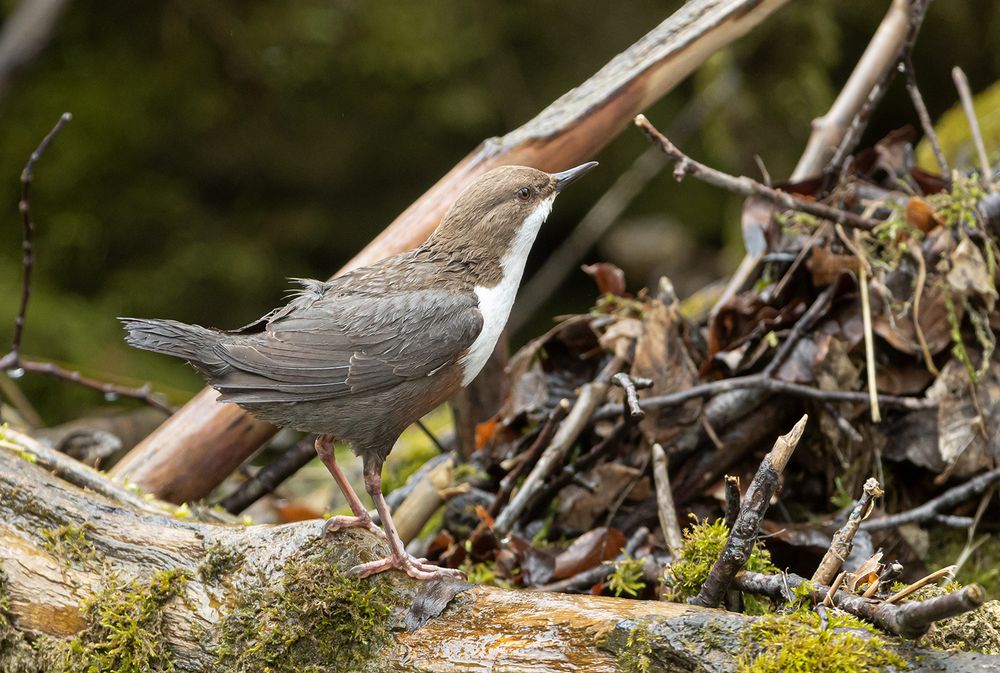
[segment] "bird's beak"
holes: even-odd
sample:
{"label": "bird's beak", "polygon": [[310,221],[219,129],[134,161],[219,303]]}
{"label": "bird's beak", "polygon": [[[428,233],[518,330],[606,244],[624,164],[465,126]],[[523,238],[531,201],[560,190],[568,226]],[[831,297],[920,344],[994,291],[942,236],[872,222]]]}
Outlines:
{"label": "bird's beak", "polygon": [[559,173],[551,174],[555,181],[555,191],[560,192],[568,185],[598,165],[598,163],[591,161]]}

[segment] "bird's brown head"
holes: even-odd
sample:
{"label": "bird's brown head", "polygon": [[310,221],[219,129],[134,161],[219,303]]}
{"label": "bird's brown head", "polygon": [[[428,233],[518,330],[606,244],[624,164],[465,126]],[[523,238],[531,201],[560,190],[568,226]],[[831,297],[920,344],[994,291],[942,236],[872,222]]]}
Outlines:
{"label": "bird's brown head", "polygon": [[597,162],[589,162],[563,172],[552,174],[525,166],[502,166],[491,170],[473,181],[461,194],[447,212],[426,244],[453,252],[473,262],[502,259],[506,254],[520,254],[518,248],[532,244],[539,227],[550,211],[556,195],[567,185],[596,166]]}

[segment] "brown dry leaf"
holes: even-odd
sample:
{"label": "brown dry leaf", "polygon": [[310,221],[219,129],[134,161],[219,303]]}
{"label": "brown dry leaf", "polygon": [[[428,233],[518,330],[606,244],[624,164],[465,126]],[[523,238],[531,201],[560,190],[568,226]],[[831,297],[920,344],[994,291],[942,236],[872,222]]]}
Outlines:
{"label": "brown dry leaf", "polygon": [[953,479],[969,477],[983,468],[991,468],[1000,462],[1000,437],[996,430],[1000,425],[1000,361],[994,361],[975,388],[975,400],[970,392],[968,373],[960,362],[952,358],[942,369],[941,373],[927,391],[927,398],[938,402],[936,413],[932,410],[915,412],[903,416],[886,430],[888,442],[884,455],[896,460],[905,459],[939,474],[950,468]]}
{"label": "brown dry leaf", "polygon": [[561,579],[575,575],[600,563],[614,558],[624,546],[626,541],[623,533],[616,528],[598,527],[580,536],[564,551],[555,558],[555,567],[552,579]]}
{"label": "brown dry leaf", "polygon": [[480,449],[493,439],[499,427],[499,417],[494,417],[476,425],[475,432],[475,446],[477,450]]}
{"label": "brown dry leaf", "polygon": [[987,310],[992,311],[997,298],[997,292],[994,286],[986,263],[977,245],[968,238],[963,238],[956,248],[951,257],[952,267],[947,276],[948,283],[955,290],[965,296],[978,296],[985,304]]}
{"label": "brown dry leaf", "polygon": [[[690,387],[698,381],[697,370],[687,350],[683,336],[685,322],[675,304],[669,305],[655,299],[650,305],[641,336],[637,339],[631,372],[633,378],[647,378],[653,381],[652,387],[640,392],[641,398],[666,394]],[[696,421],[701,411],[702,400],[694,400],[678,407],[649,411],[639,425],[651,443],[669,444],[684,427]]]}
{"label": "brown dry leaf", "polygon": [[935,228],[944,224],[942,220],[938,217],[933,207],[923,199],[917,196],[913,196],[908,199],[906,209],[906,221],[913,226],[925,233],[929,232]]}
{"label": "brown dry leaf", "polygon": [[322,513],[317,511],[313,508],[300,503],[280,500],[274,506],[274,510],[278,518],[279,523],[287,523],[317,519],[322,518]]}
{"label": "brown dry leaf", "polygon": [[633,345],[643,332],[643,322],[636,318],[617,318],[603,333],[599,339],[601,347],[617,356],[627,359]]}
{"label": "brown dry leaf", "polygon": [[805,263],[807,269],[811,272],[813,283],[816,287],[824,287],[834,283],[844,273],[856,273],[859,268],[859,261],[855,255],[844,255],[833,253],[824,247],[816,246],[812,249],[812,253]]}
{"label": "brown dry leaf", "polygon": [[582,531],[591,529],[598,518],[605,516],[610,505],[618,499],[624,489],[628,487],[640,474],[638,469],[619,463],[602,463],[587,473],[584,477],[595,486],[593,493],[579,486],[571,484],[562,490],[558,503],[559,507],[559,523],[564,530]]}
{"label": "brown dry leaf", "polygon": [[[920,353],[920,348],[914,327],[912,307],[900,314],[892,315],[882,298],[881,293],[872,291],[872,330],[898,351],[911,355]],[[920,303],[919,323],[931,355],[938,354],[951,346],[951,336],[944,290],[936,284],[927,283],[924,287]],[[910,284],[893,282],[888,283],[893,290],[893,299],[901,303],[912,301],[912,275],[899,273],[899,277],[904,275]],[[959,305],[955,309],[960,320],[963,308]]]}
{"label": "brown dry leaf", "polygon": [[877,580],[882,568],[881,560],[883,553],[880,549],[859,565],[858,569],[854,572],[848,584],[850,592],[857,592],[859,588],[868,585]]}
{"label": "brown dry leaf", "polygon": [[594,263],[596,264],[584,265],[581,267],[583,271],[594,279],[600,294],[610,294],[616,296],[626,296],[626,285],[624,272],[617,266],[608,262]]}
{"label": "brown dry leaf", "polygon": [[475,513],[478,519],[489,528],[493,527],[495,520],[483,506],[477,503],[474,508]]}

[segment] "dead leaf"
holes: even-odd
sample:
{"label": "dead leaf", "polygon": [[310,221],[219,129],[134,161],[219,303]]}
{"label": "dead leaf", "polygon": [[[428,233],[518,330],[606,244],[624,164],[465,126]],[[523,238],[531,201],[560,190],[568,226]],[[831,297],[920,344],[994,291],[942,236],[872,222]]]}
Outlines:
{"label": "dead leaf", "polygon": [[614,558],[624,546],[626,541],[623,533],[616,528],[608,528],[602,526],[589,531],[579,537],[564,551],[555,558],[555,567],[552,579],[561,579],[575,575],[600,563]]}
{"label": "dead leaf", "polygon": [[593,493],[579,486],[571,484],[562,490],[558,503],[559,507],[559,524],[565,531],[585,531],[591,529],[598,517],[603,517],[612,503],[618,499],[624,489],[628,487],[640,474],[638,469],[619,463],[610,462],[600,464],[584,475],[585,479],[595,486]]}
{"label": "dead leaf", "polygon": [[912,196],[907,200],[906,215],[906,221],[913,226],[925,233],[929,232],[935,228],[944,224],[942,220],[938,217],[933,207],[923,199],[917,196]]}
{"label": "dead leaf", "polygon": [[825,287],[837,281],[842,273],[856,273],[859,268],[859,260],[853,255],[843,255],[830,252],[826,247],[814,246],[811,255],[805,263],[807,269],[811,272],[813,283],[816,287]]}
{"label": "dead leaf", "polygon": [[881,560],[883,553],[880,549],[866,560],[860,564],[857,570],[853,573],[852,577],[848,583],[849,591],[856,593],[860,589],[878,579],[882,567]]}
{"label": "dead leaf", "polygon": [[617,266],[608,262],[594,263],[596,264],[584,265],[581,268],[586,274],[593,278],[597,286],[599,293],[603,295],[609,294],[622,297],[626,295],[626,285],[624,272]]}
{"label": "dead leaf", "polygon": [[951,257],[952,267],[947,276],[948,283],[953,289],[967,297],[977,296],[982,299],[988,311],[992,311],[997,298],[997,292],[994,286],[986,263],[977,245],[970,238],[963,238],[956,248]]}
{"label": "dead leaf", "polygon": [[[640,393],[641,398],[666,394],[695,385],[698,379],[698,372],[688,352],[682,334],[686,324],[675,304],[669,306],[658,300],[652,300],[643,325],[643,331],[636,344],[631,373],[633,378],[647,378],[653,381],[653,386]],[[639,425],[649,442],[670,443],[684,427],[694,423],[700,413],[702,401],[698,398],[678,407],[649,411]]]}

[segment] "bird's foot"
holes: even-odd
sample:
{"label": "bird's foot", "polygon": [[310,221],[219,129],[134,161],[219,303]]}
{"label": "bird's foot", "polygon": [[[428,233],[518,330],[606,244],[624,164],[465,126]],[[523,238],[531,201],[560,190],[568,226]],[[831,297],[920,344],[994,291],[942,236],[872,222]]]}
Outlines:
{"label": "bird's foot", "polygon": [[323,535],[324,537],[336,531],[348,528],[364,528],[384,540],[386,539],[386,534],[380,527],[375,524],[371,517],[366,514],[361,516],[348,516],[340,515],[331,517],[325,521],[323,529]]}
{"label": "bird's foot", "polygon": [[392,553],[388,557],[367,563],[357,565],[350,569],[349,574],[364,578],[393,568],[401,570],[411,577],[421,580],[446,579],[466,580],[466,574],[460,570],[440,567],[430,563],[425,558],[417,558],[407,553]]}

